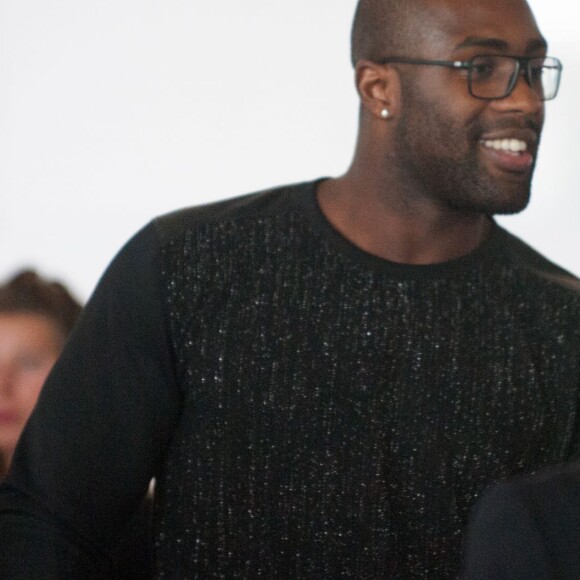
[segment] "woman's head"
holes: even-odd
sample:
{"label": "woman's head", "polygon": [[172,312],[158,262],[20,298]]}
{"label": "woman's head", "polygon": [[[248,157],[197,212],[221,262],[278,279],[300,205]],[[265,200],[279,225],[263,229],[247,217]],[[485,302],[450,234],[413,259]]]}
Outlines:
{"label": "woman's head", "polygon": [[10,458],[20,434],[35,404],[45,379],[59,355],[70,332],[81,310],[80,305],[61,283],[45,280],[33,271],[23,271],[0,287],[0,453],[5,459]]}

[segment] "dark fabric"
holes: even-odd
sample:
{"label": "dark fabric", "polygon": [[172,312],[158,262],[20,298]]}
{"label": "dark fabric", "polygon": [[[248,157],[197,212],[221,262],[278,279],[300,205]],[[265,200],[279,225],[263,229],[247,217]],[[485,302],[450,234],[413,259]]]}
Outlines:
{"label": "dark fabric", "polygon": [[107,559],[129,515],[136,510],[152,475],[157,479],[154,516],[156,578],[455,578],[460,570],[462,533],[472,504],[492,481],[567,460],[575,451],[578,406],[580,303],[577,280],[495,225],[490,238],[473,254],[442,264],[418,266],[395,264],[364,253],[339,235],[323,217],[315,201],[316,183],[309,182],[160,217],[128,243],[105,274],[48,381],[17,450],[7,484],[0,495],[0,560],[8,573],[22,565],[11,554],[14,545],[34,539],[30,559],[42,578],[59,578],[62,555],[71,552],[78,564],[106,576]]}
{"label": "dark fabric", "polygon": [[474,516],[466,537],[466,560],[462,580],[556,580],[577,580],[580,576],[580,462],[499,484],[486,492],[474,511]]}
{"label": "dark fabric", "polygon": [[137,512],[130,520],[124,532],[114,547],[112,555],[115,571],[114,576],[115,580],[147,580],[153,578],[152,528],[152,499],[148,495]]}

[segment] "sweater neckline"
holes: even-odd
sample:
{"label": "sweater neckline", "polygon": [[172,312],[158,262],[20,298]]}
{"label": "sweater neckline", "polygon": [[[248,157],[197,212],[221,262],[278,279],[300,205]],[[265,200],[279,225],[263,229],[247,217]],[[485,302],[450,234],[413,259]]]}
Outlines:
{"label": "sweater neckline", "polygon": [[488,236],[476,249],[466,255],[443,262],[428,264],[410,264],[395,262],[367,252],[357,246],[336,229],[325,216],[318,202],[317,195],[318,185],[329,178],[323,177],[309,183],[306,193],[303,199],[307,206],[307,214],[310,218],[314,232],[326,242],[331,248],[360,269],[371,270],[377,272],[384,272],[402,278],[436,278],[452,275],[481,262],[491,262],[496,263],[500,257],[498,253],[501,246],[502,229],[491,217],[492,227]]}

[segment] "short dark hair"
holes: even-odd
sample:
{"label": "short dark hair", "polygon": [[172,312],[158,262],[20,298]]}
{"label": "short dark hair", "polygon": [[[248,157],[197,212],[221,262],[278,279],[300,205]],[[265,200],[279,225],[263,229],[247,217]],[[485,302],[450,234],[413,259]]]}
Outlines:
{"label": "short dark hair", "polygon": [[354,67],[360,59],[377,61],[384,57],[403,53],[410,40],[412,27],[416,22],[420,0],[359,0],[354,17],[351,34],[351,60]]}
{"label": "short dark hair", "polygon": [[0,286],[0,313],[26,313],[44,315],[53,321],[66,338],[71,331],[82,309],[80,304],[63,284],[57,281],[47,280],[38,275],[34,270],[27,269],[19,272],[4,284]]}

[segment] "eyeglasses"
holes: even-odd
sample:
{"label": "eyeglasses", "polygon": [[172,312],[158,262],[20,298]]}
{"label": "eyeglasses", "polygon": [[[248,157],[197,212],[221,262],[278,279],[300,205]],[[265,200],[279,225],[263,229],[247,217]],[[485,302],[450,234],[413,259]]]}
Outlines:
{"label": "eyeglasses", "polygon": [[542,101],[554,99],[557,95],[561,77],[562,64],[557,58],[549,57],[520,57],[504,55],[478,55],[466,61],[453,61],[413,59],[399,57],[383,58],[378,64],[397,63],[432,66],[439,66],[457,69],[463,69],[467,71],[468,88],[470,95],[478,99],[493,100],[507,98],[512,92],[522,71],[527,83]]}

